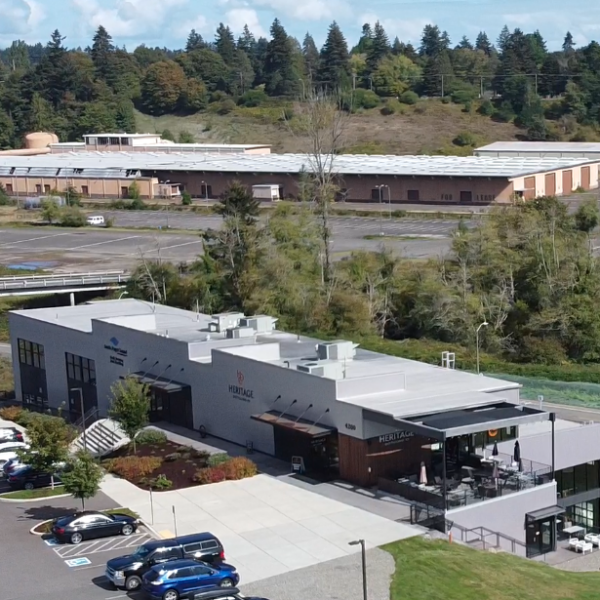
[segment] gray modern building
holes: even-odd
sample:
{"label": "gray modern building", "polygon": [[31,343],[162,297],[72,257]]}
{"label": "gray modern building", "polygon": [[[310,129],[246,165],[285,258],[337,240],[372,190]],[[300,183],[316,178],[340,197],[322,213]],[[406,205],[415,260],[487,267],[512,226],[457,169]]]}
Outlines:
{"label": "gray modern building", "polygon": [[[15,311],[9,316],[16,392],[25,407],[36,410],[63,408],[73,419],[107,416],[113,383],[130,375],[149,386],[152,422],[167,422],[246,446],[289,462],[316,478],[342,479],[364,487],[376,486],[411,501],[417,521],[424,515],[438,526],[463,531],[481,526],[501,533],[530,555],[551,551],[555,547],[557,517],[572,505],[598,501],[599,426],[583,426],[555,420],[551,413],[519,403],[519,384],[454,370],[451,355],[439,367],[362,350],[350,341],[323,342],[276,330],[276,318],[234,313],[207,315],[130,299],[65,307]],[[585,489],[574,481],[572,494],[560,499],[555,470],[568,486],[568,470],[587,464]],[[579,517],[591,526],[597,526],[598,514],[585,508]]]}

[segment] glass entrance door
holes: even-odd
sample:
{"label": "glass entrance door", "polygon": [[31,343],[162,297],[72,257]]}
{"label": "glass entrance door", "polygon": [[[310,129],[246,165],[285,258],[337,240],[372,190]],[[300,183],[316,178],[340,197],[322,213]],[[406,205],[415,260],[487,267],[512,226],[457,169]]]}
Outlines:
{"label": "glass entrance door", "polygon": [[556,549],[555,521],[556,517],[552,516],[540,521],[534,521],[527,524],[526,531],[526,538],[527,556],[532,557],[551,552]]}

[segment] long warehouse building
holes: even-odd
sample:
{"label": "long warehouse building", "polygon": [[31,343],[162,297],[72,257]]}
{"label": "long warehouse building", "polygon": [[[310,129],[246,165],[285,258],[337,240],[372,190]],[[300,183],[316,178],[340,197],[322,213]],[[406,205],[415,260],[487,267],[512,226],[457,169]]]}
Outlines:
{"label": "long warehouse building", "polygon": [[500,158],[519,157],[539,158],[580,159],[600,160],[600,143],[578,142],[534,142],[510,141],[508,142],[496,142],[477,148],[474,152],[475,156]]}
{"label": "long warehouse building", "polygon": [[[185,190],[194,198],[218,198],[234,179],[249,187],[270,185],[278,191],[278,198],[298,198],[304,174],[314,172],[314,158],[305,154],[207,154],[200,156],[189,153],[127,152],[112,151],[63,153],[34,156],[0,156],[0,182],[9,194],[17,197],[46,194],[54,189],[76,188],[83,196],[91,198],[110,198],[127,197],[132,182],[136,180],[142,197],[147,199],[176,196]],[[594,189],[598,187],[598,170],[600,159],[574,158],[486,157],[360,155],[335,155],[322,158],[323,168],[332,173],[339,190],[338,200],[365,202],[402,203],[488,204],[494,202],[510,202],[514,197],[528,199],[541,196],[569,194],[576,189]]]}

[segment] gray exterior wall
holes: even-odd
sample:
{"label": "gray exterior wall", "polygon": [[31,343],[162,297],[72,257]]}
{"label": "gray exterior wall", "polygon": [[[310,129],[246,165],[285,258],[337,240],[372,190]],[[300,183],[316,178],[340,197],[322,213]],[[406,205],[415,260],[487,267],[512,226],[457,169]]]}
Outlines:
{"label": "gray exterior wall", "polygon": [[[547,507],[556,505],[557,500],[556,483],[552,482],[528,490],[484,501],[470,506],[458,508],[447,512],[446,518],[456,524],[469,529],[482,526],[492,531],[496,531],[515,539],[525,544],[525,526],[526,514]],[[510,542],[500,539],[502,549],[510,551]],[[455,526],[452,531],[454,537],[460,540],[460,531]],[[525,555],[524,548],[519,547],[521,555]],[[496,541],[489,537],[488,542]]]}

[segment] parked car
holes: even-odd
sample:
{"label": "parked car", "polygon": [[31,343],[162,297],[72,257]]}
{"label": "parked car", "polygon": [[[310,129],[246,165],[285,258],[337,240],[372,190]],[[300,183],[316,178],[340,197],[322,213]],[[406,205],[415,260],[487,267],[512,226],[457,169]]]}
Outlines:
{"label": "parked car", "polygon": [[27,444],[23,442],[13,441],[15,442],[0,442],[0,466],[2,466],[7,462],[14,459],[18,459],[18,450],[25,450],[29,448]]}
{"label": "parked car", "polygon": [[215,535],[205,532],[164,540],[153,540],[138,547],[133,554],[114,558],[107,561],[106,576],[116,587],[123,587],[129,590],[134,590],[140,587],[143,575],[153,567],[172,560],[185,559],[192,559],[217,566],[225,561],[224,547]]}
{"label": "parked car", "polygon": [[0,442],[7,442],[16,441],[23,442],[24,440],[23,433],[15,427],[8,427],[6,428],[0,428]]}
{"label": "parked car", "polygon": [[188,559],[170,561],[165,564],[153,566],[143,577],[142,590],[154,600],[179,600],[180,596],[188,597],[193,592],[216,586],[230,588],[236,586],[239,581],[239,576],[235,568],[231,565],[223,563],[214,567],[204,563]]}
{"label": "parked car", "polygon": [[[17,470],[24,468],[26,466],[18,455],[6,461],[2,467],[2,474],[7,478],[12,473]],[[56,464],[56,471],[58,472],[62,471],[65,467],[66,463],[62,462]]]}
{"label": "parked car", "polygon": [[77,544],[84,540],[115,535],[129,536],[137,530],[139,523],[137,519],[129,515],[123,514],[107,514],[97,511],[84,511],[55,519],[52,526],[51,531],[54,536],[59,542]]}
{"label": "parked car", "polygon": [[15,469],[8,474],[7,481],[11,488],[16,490],[19,489],[31,490],[37,488],[47,487],[53,484],[56,485],[61,483],[61,472],[49,473],[42,473],[35,471],[32,467],[25,465]]}
{"label": "parked car", "polygon": [[185,596],[187,600],[267,600],[266,598],[245,596],[241,594],[239,589],[235,588],[222,588],[217,586],[193,592]]}
{"label": "parked car", "polygon": [[97,216],[88,216],[86,220],[86,221],[88,225],[97,226],[101,226],[105,225],[105,220],[103,216],[99,216],[95,215]]}

